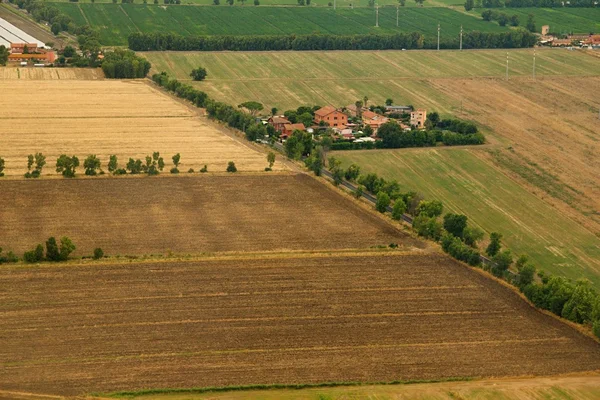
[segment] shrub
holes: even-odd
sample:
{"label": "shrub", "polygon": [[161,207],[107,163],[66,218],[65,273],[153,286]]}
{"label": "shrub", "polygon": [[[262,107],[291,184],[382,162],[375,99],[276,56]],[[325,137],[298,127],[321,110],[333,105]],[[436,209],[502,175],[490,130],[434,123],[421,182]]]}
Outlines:
{"label": "shrub", "polygon": [[95,248],[93,254],[93,258],[96,260],[100,259],[104,257],[104,253],[102,249],[100,248]]}
{"label": "shrub", "polygon": [[71,158],[63,154],[56,160],[56,172],[61,173],[65,177],[71,178],[75,177],[76,169],[79,165],[79,159],[74,154]]}
{"label": "shrub", "polygon": [[403,199],[400,198],[395,200],[392,213],[392,218],[395,220],[401,220],[403,215],[406,211],[406,205],[403,200]]}
{"label": "shrub", "polygon": [[58,245],[55,238],[54,237],[50,237],[46,242],[46,258],[50,261],[59,261],[60,257],[60,255]]}
{"label": "shrub", "polygon": [[208,172],[207,165],[204,165],[200,170],[201,173],[205,173]]}
{"label": "shrub", "polygon": [[34,250],[30,251],[24,253],[24,257],[23,258],[25,262],[30,263],[36,263],[42,261],[44,258],[44,249],[42,245],[38,244]]}
{"label": "shrub", "polygon": [[492,232],[490,235],[490,242],[486,250],[487,255],[491,257],[495,256],[500,250],[501,246],[500,241],[502,237],[502,234],[496,232]]}
{"label": "shrub", "polygon": [[423,214],[418,216],[414,218],[413,223],[413,227],[419,236],[439,241],[442,236],[443,229],[442,228],[442,224],[434,217],[429,217]]}
{"label": "shrub", "polygon": [[419,204],[416,210],[416,216],[423,215],[430,217],[437,217],[441,215],[443,211],[443,205],[440,201],[434,200],[428,201],[423,200]]}
{"label": "shrub", "polygon": [[67,260],[69,255],[76,249],[76,247],[73,243],[67,236],[61,238],[61,240],[59,258],[62,262]]}
{"label": "shrub", "polygon": [[237,172],[237,169],[234,162],[233,161],[229,161],[226,170],[228,172],[233,173]]}
{"label": "shrub", "polygon": [[207,72],[205,68],[199,67],[200,68],[193,69],[190,74],[190,77],[195,81],[201,81],[205,79],[207,75]]}
{"label": "shrub", "polygon": [[360,199],[362,196],[364,192],[364,186],[360,185],[359,184],[353,194],[355,198]]}
{"label": "shrub", "polygon": [[193,168],[190,168],[188,171],[188,173],[194,173],[195,172]]}

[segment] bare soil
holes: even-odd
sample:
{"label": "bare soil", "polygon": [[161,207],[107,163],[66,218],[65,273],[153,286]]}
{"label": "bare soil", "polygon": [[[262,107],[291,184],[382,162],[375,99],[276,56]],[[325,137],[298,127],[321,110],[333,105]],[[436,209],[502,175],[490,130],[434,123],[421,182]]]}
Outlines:
{"label": "bare soil", "polygon": [[395,243],[411,247],[424,247],[423,243],[400,231],[390,224],[367,212],[341,194],[304,174],[239,175],[190,175],[185,174],[179,177],[165,176],[131,178],[49,179],[36,181],[26,180],[0,180],[0,191],[3,195],[3,204],[0,208],[0,224],[3,228],[0,246],[21,254],[52,236],[68,236],[76,243],[78,255],[90,255],[98,246],[111,255],[139,255],[170,252],[187,253],[238,251],[302,250],[364,248]]}
{"label": "bare soil", "polygon": [[4,390],[67,395],[124,389],[215,386],[266,383],[299,383],[333,381],[389,381],[399,379],[431,379],[449,377],[488,377],[556,374],[600,369],[600,344],[553,318],[536,311],[509,289],[443,255],[391,252],[381,256],[321,255],[273,258],[227,258],[181,262],[160,262],[24,267],[2,267],[0,274],[2,324],[0,328],[0,373]]}

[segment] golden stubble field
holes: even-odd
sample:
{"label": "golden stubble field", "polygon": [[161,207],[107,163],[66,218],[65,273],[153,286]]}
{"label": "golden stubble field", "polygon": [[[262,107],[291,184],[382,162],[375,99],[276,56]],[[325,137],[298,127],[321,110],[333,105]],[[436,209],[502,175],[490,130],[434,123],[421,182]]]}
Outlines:
{"label": "golden stubble field", "polygon": [[400,379],[437,379],[447,377],[485,377],[546,375],[600,369],[600,344],[555,319],[536,311],[509,289],[441,254],[391,252],[380,256],[311,254],[279,257],[229,257],[180,262],[110,263],[32,267],[3,267],[0,271],[0,314],[0,373],[3,389],[67,395],[128,389],[220,386],[265,383],[303,383],[337,381],[388,381]]}
{"label": "golden stubble field", "polygon": [[[60,79],[38,80],[0,79],[0,120],[2,124],[0,156],[6,160],[5,175],[23,175],[26,171],[27,155],[40,151],[48,158],[44,174],[55,174],[54,169],[56,159],[60,154],[77,155],[82,163],[87,155],[95,154],[102,160],[104,170],[111,154],[116,154],[123,168],[129,157],[141,158],[158,150],[165,159],[168,171],[172,156],[177,153],[182,154],[180,171],[185,172],[191,167],[198,171],[205,163],[210,171],[225,171],[228,161],[234,161],[239,171],[262,171],[267,166],[266,155],[247,144],[230,136],[227,129],[197,115],[197,111],[161,92],[146,81],[80,80],[64,80]],[[284,163],[276,162],[274,170],[285,169]],[[55,71],[44,70],[45,74]]]}
{"label": "golden stubble field", "polygon": [[408,246],[423,247],[423,243],[368,212],[333,189],[304,174],[275,173],[256,175],[226,175],[218,175],[174,176],[76,179],[0,180],[0,191],[3,195],[3,204],[0,208],[0,225],[3,229],[0,246],[20,255],[51,236],[69,236],[78,248],[76,255],[90,255],[97,246],[110,255],[144,255],[173,252],[178,254],[233,251],[269,251],[366,248],[397,243]]}

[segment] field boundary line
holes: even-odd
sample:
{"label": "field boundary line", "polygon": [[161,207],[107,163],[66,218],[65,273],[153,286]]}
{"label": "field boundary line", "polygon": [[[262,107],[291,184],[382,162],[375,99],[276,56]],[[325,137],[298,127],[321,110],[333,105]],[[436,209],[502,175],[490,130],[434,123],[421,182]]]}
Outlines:
{"label": "field boundary line", "polygon": [[78,7],[80,13],[86,22],[89,26],[93,26],[92,25],[88,19],[82,8],[81,8],[79,3],[77,3],[77,7]]}
{"label": "field boundary line", "polygon": [[132,24],[138,32],[142,32],[139,28],[134,22],[124,9],[121,4],[119,4],[119,8]]}

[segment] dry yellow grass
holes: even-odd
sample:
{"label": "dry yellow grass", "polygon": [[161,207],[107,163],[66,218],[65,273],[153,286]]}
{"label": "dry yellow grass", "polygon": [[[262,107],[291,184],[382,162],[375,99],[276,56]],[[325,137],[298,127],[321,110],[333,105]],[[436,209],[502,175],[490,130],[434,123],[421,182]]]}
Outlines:
{"label": "dry yellow grass", "polygon": [[[55,160],[61,154],[77,155],[81,160],[90,154],[96,154],[102,161],[104,169],[110,154],[117,154],[122,167],[129,157],[140,158],[155,151],[161,152],[169,166],[172,154],[181,153],[182,159],[181,172],[186,171],[190,168],[198,169],[207,164],[209,171],[225,171],[228,161],[234,161],[239,171],[262,171],[267,165],[266,156],[245,143],[230,136],[225,128],[198,116],[195,110],[159,91],[146,82],[138,81],[122,81],[62,80],[0,80],[0,119],[2,123],[2,147],[0,154],[6,161],[6,175],[20,176],[26,171],[27,155],[41,151],[47,158],[47,164],[44,174],[53,174]],[[286,168],[278,161],[273,168],[278,169]],[[47,69],[44,73],[63,73]]]}

